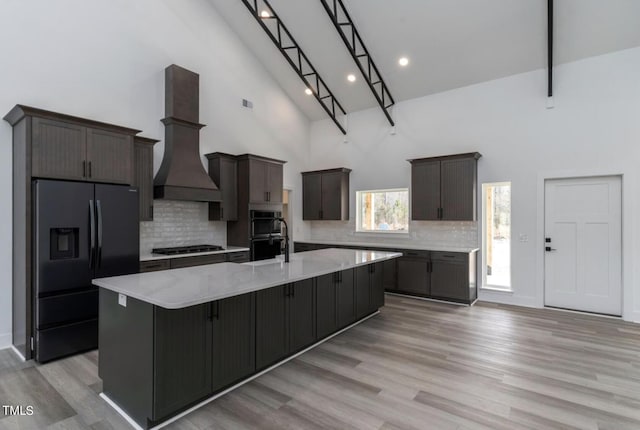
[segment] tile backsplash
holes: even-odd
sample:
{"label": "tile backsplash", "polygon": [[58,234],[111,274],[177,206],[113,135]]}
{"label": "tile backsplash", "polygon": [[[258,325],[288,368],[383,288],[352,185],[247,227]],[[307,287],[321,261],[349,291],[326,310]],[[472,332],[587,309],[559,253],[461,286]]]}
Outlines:
{"label": "tile backsplash", "polygon": [[478,246],[478,222],[442,221],[410,221],[409,235],[395,234],[355,233],[355,219],[347,222],[327,221],[310,221],[310,240],[326,241],[376,243],[387,242],[395,244],[404,244],[449,247],[467,247],[472,248]]}
{"label": "tile backsplash", "polygon": [[140,251],[141,255],[149,254],[153,248],[200,244],[208,244],[226,246],[226,222],[208,221],[208,204],[201,202],[175,201],[168,200],[154,200],[154,220],[150,222],[140,222]]}

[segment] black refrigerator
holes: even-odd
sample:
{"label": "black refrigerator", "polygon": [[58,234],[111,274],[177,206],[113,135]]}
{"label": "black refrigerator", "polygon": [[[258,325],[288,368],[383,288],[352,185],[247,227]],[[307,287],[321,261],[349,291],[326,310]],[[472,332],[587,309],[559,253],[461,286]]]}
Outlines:
{"label": "black refrigerator", "polygon": [[34,343],[35,357],[38,362],[44,362],[81,352],[98,348],[98,289],[90,282],[95,278],[137,273],[139,268],[139,210],[137,189],[129,186],[46,180],[37,180],[33,182],[34,202],[34,236],[33,240],[34,266]]}

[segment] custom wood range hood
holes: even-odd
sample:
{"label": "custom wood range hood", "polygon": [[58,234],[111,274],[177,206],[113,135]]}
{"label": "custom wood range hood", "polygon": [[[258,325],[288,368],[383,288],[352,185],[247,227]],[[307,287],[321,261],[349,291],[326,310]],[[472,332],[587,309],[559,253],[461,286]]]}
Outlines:
{"label": "custom wood range hood", "polygon": [[206,172],[202,163],[199,147],[199,130],[206,125],[199,123],[199,75],[176,65],[171,65],[165,69],[165,118],[161,120],[165,126],[165,143],[164,156],[159,170],[154,180],[154,199],[198,201],[209,202],[221,200],[221,192]]}

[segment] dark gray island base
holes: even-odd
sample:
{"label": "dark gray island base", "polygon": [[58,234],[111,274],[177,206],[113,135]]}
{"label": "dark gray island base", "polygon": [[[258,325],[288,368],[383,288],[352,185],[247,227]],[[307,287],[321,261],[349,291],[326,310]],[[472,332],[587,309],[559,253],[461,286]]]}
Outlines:
{"label": "dark gray island base", "polygon": [[[343,330],[376,314],[384,303],[383,262],[400,254],[359,251],[349,251],[368,258],[345,258],[347,250],[326,250],[292,255],[292,260],[301,270],[287,269],[286,278],[299,280],[181,308],[170,309],[130,296],[126,297],[126,306],[119,304],[122,294],[109,288],[100,288],[99,331],[99,375],[103,381],[103,397],[142,428],[150,428],[211,400]],[[284,263],[277,263],[272,266],[263,264],[246,266],[254,278],[264,278],[273,281],[273,275]],[[325,258],[324,265],[317,266],[311,254],[316,254]],[[302,279],[311,265],[316,265],[311,271],[323,274]],[[346,269],[325,273],[331,265]],[[335,261],[336,251],[344,258]],[[194,269],[176,269],[165,273],[189,270]]]}

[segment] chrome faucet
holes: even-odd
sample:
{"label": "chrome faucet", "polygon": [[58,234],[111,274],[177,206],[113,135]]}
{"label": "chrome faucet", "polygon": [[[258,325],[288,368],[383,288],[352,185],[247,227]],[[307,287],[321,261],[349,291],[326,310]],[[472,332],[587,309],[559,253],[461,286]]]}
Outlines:
{"label": "chrome faucet", "polygon": [[[284,238],[285,242],[285,246],[284,250],[285,254],[285,263],[289,263],[290,259],[289,244],[288,225],[285,219],[280,217],[274,217],[276,218],[272,218],[272,225],[277,221],[281,222],[284,224],[285,228]],[[272,235],[273,234],[269,233],[269,245],[273,244],[273,240]]]}

